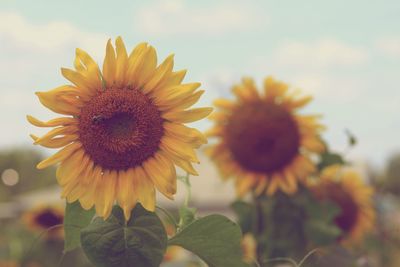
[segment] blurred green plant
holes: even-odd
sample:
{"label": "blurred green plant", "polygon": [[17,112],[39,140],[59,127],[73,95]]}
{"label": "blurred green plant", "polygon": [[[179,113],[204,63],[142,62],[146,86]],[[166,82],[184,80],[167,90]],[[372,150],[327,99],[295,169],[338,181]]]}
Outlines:
{"label": "blurred green plant", "polygon": [[280,258],[290,258],[296,261],[300,261],[312,248],[324,246],[332,243],[340,236],[341,232],[339,228],[335,225],[333,219],[340,212],[340,208],[332,202],[319,203],[308,191],[303,188],[299,192],[292,196],[288,196],[282,193],[278,193],[273,197],[268,197],[264,196],[258,197],[252,202],[245,202],[240,200],[233,202],[232,207],[236,214],[239,223],[244,233],[251,233],[256,237],[258,245],[257,248],[258,261],[261,266],[268,266],[276,263],[268,261],[271,259]]}
{"label": "blurred green plant", "polygon": [[16,195],[45,187],[51,185],[56,184],[56,180],[54,175],[55,171],[53,167],[45,170],[40,170],[36,169],[36,165],[45,157],[40,152],[31,149],[17,148],[14,148],[0,151],[0,176],[4,176],[4,172],[7,170],[15,170],[18,174],[18,180],[16,184],[8,187],[4,182],[4,179],[0,180],[0,202],[9,200]]}

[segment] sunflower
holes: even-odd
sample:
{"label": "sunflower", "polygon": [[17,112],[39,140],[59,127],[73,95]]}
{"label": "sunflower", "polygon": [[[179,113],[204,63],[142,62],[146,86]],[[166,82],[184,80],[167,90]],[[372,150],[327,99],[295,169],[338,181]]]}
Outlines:
{"label": "sunflower", "polygon": [[342,234],[338,239],[344,244],[354,244],[361,240],[363,236],[373,229],[375,218],[375,213],[372,200],[373,189],[362,181],[358,173],[349,169],[344,169],[338,165],[325,168],[322,172],[318,181],[310,185],[311,190],[318,199],[331,201],[339,206],[341,211],[334,220],[335,224],[342,230]]}
{"label": "sunflower", "polygon": [[193,175],[197,174],[191,163],[199,163],[194,150],[207,142],[203,134],[197,130],[183,125],[206,117],[211,112],[211,108],[187,109],[197,102],[204,92],[198,89],[201,83],[181,83],[187,71],[173,71],[173,55],[169,56],[158,67],[155,48],[145,43],[140,43],[128,56],[123,40],[119,36],[115,42],[116,50],[108,40],[102,72],[92,58],[81,49],[77,49],[74,64],[75,70],[62,68],[61,73],[73,85],[63,85],[47,92],[37,92],[40,102],[46,107],[55,112],[66,116],[43,122],[31,116],[26,117],[30,123],[39,127],[56,127],[42,137],[31,135],[35,144],[51,148],[62,148],[57,153],[38,164],[37,168],[42,169],[54,164],[60,163],[56,174],[58,182],[62,187],[62,195],[69,203],[79,200],[84,209],[89,209],[94,205],[98,215],[107,219],[116,200],[123,209],[126,219],[130,219],[130,212],[138,201],[146,210],[155,211],[155,188],[168,198],[172,200],[176,190],[176,165]]}
{"label": "sunflower", "polygon": [[22,218],[27,227],[33,231],[44,231],[48,230],[48,237],[53,238],[63,238],[63,230],[62,226],[64,219],[64,210],[61,206],[53,205],[39,205],[28,211],[23,214]]}
{"label": "sunflower", "polygon": [[297,191],[298,181],[314,171],[315,167],[309,156],[315,153],[319,153],[324,150],[324,146],[320,139],[319,134],[323,127],[318,121],[318,115],[299,115],[295,112],[312,100],[310,96],[298,96],[298,90],[289,94],[288,85],[268,77],[264,83],[264,97],[258,92],[253,80],[249,78],[244,78],[241,84],[233,86],[233,91],[237,98],[236,102],[224,99],[218,99],[214,103],[220,110],[209,117],[216,121],[216,125],[209,131],[207,135],[221,138],[220,143],[208,148],[207,152],[217,163],[221,174],[225,179],[232,176],[236,177],[236,186],[237,192],[240,197],[252,189],[258,195],[264,192],[271,196],[279,189],[288,194],[292,194]]}

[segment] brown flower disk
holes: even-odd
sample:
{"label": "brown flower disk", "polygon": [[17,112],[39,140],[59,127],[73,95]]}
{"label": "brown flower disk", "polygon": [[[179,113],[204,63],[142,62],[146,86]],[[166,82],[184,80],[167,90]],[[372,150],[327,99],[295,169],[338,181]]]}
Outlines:
{"label": "brown flower disk", "polygon": [[271,173],[280,170],[292,161],[298,153],[300,139],[298,127],[292,117],[284,108],[272,103],[265,103],[261,101],[257,101],[237,107],[231,117],[226,128],[228,146],[234,158],[241,164],[243,168],[256,172],[263,173]]}
{"label": "brown flower disk", "polygon": [[86,152],[89,154],[94,162],[106,169],[117,170],[125,170],[139,165],[154,154],[158,150],[160,141],[163,134],[163,120],[160,115],[159,111],[149,98],[137,89],[123,88],[110,88],[94,97],[82,108],[79,120],[79,131],[80,139]]}

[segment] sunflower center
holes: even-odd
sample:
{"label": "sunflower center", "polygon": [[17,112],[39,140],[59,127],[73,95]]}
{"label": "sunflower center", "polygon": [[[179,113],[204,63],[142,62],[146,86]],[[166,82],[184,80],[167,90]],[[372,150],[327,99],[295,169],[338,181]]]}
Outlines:
{"label": "sunflower center", "polygon": [[161,138],[163,135],[163,120],[160,115],[159,111],[149,98],[137,89],[123,88],[110,88],[94,97],[82,108],[79,125],[79,131],[80,139],[85,150],[91,157],[95,163],[106,169],[117,170],[128,169],[139,165],[154,154],[158,149]]}
{"label": "sunflower center", "polygon": [[259,101],[244,105],[233,112],[227,126],[227,144],[234,158],[242,167],[251,171],[263,173],[271,173],[280,170],[289,164],[298,153],[300,138],[298,127],[291,114],[283,108],[275,104]]}
{"label": "sunflower center", "polygon": [[36,218],[36,223],[44,227],[44,228],[48,228],[62,223],[63,222],[63,218],[55,214],[50,210],[45,210],[45,211],[39,214]]}

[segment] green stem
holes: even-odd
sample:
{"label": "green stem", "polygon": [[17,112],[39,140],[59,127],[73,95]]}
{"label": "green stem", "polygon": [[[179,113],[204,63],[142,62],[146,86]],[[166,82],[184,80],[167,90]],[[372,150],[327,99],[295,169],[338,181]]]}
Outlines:
{"label": "green stem", "polygon": [[57,267],[61,267],[63,261],[66,254],[67,253],[63,252],[57,265]]}
{"label": "green stem", "polygon": [[[253,195],[253,200],[255,204],[255,207],[256,211],[254,223],[254,231],[256,236],[260,237],[263,235],[264,227],[264,217],[263,213],[262,204],[259,197]],[[263,267],[265,262],[265,256],[266,258],[265,252],[265,248],[264,244],[261,243],[263,242],[258,241],[256,253],[257,262],[259,263],[260,267]]]}
{"label": "green stem", "polygon": [[306,256],[304,256],[302,260],[299,262],[298,266],[301,267],[304,263],[310,256],[320,250],[317,248],[315,249],[314,249],[307,253]]}
{"label": "green stem", "polygon": [[63,224],[58,224],[48,228],[40,233],[35,239],[32,244],[26,255],[26,258],[28,258],[31,254],[34,248],[34,247],[38,241],[42,238],[42,236],[50,231],[59,227],[61,227],[65,225]]}

